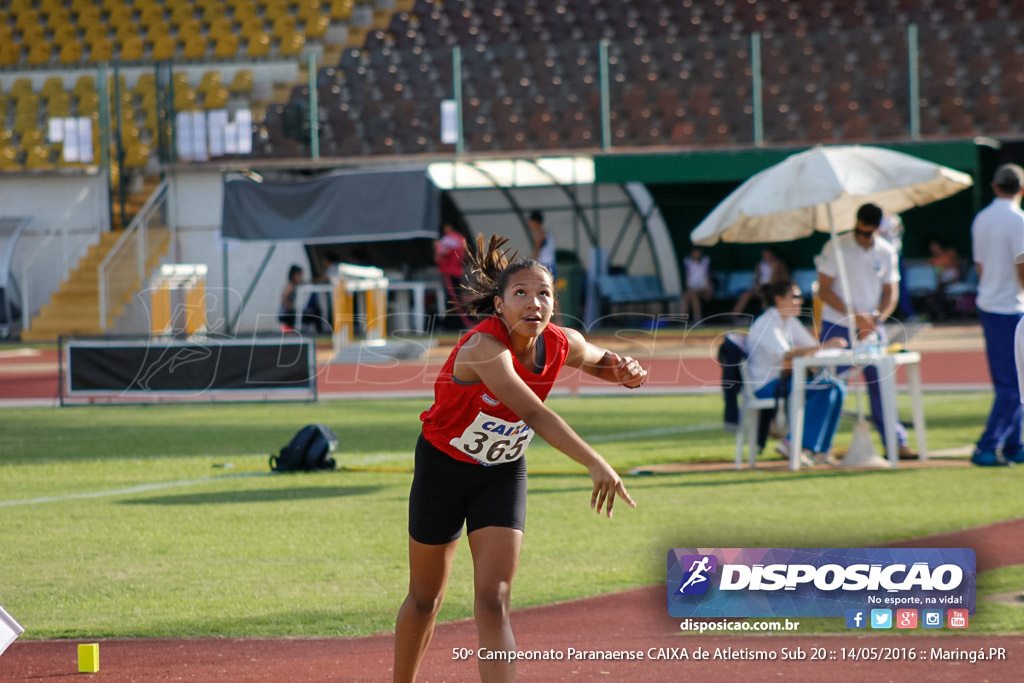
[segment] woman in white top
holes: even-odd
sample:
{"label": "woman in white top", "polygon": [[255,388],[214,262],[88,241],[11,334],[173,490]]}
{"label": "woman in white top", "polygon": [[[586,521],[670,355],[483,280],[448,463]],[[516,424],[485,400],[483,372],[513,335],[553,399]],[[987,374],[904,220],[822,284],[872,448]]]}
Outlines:
{"label": "woman in white top", "polygon": [[[747,364],[748,376],[755,386],[755,395],[761,398],[785,398],[789,393],[791,382],[791,362],[794,357],[813,354],[821,348],[844,348],[848,343],[842,338],[831,339],[820,345],[814,336],[798,319],[804,301],[800,291],[788,278],[765,286],[766,310],[751,324],[746,343],[748,355]],[[819,375],[807,383],[803,443],[808,451],[807,456],[818,455],[825,461],[830,461],[829,453],[833,436],[840,416],[845,395],[845,384],[829,375]],[[787,455],[788,439],[780,450]]]}
{"label": "woman in white top", "polygon": [[[684,259],[686,286],[682,301],[682,314],[694,323],[702,319],[702,301],[709,301],[712,295],[712,283],[710,275],[710,258],[703,254],[701,247],[693,246],[690,255]],[[687,317],[691,309],[693,313],[692,318]]]}

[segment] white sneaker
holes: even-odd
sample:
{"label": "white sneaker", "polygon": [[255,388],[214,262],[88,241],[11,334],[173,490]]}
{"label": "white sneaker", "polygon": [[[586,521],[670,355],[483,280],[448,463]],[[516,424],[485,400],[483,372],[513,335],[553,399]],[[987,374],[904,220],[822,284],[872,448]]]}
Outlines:
{"label": "white sneaker", "polygon": [[790,455],[790,443],[788,439],[780,440],[775,447],[775,451],[780,455],[788,459]]}

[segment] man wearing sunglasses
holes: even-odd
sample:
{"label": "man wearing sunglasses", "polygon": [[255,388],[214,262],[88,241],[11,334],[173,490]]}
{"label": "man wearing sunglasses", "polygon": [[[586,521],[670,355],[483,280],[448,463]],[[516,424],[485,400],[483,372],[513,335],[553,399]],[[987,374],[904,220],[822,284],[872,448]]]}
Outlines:
{"label": "man wearing sunglasses", "polygon": [[[855,229],[826,244],[819,258],[817,267],[819,296],[823,304],[820,338],[822,342],[835,338],[850,339],[850,327],[855,329],[854,339],[864,339],[875,333],[884,344],[886,337],[882,323],[893,313],[898,301],[898,286],[900,280],[897,251],[892,244],[876,234],[883,217],[883,209],[873,204],[864,204],[858,209]],[[871,420],[884,442],[885,436],[878,371],[874,366],[864,368],[864,377],[870,399]],[[836,242],[844,263],[849,283],[853,319],[849,316],[839,280],[836,249]],[[896,429],[900,459],[913,459],[918,456],[907,445],[907,432],[905,427],[897,421]]]}

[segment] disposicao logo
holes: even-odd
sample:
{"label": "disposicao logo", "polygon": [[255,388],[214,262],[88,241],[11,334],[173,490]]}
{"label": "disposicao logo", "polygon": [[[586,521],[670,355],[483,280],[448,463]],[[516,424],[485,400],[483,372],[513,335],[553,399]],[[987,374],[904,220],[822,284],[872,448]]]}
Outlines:
{"label": "disposicao logo", "polygon": [[[708,549],[677,548],[668,552],[667,587],[669,615],[676,617],[839,617],[849,619],[855,610],[867,616],[874,610],[921,609],[928,608],[957,608],[968,614],[975,610],[975,552],[969,549],[853,548],[721,548]],[[868,625],[875,628],[880,627],[872,621]]]}
{"label": "disposicao logo", "polygon": [[718,558],[713,555],[692,555],[679,558],[682,565],[690,567],[684,575],[678,592],[682,595],[701,595],[707,592],[711,585],[710,575],[714,573],[718,566]]}

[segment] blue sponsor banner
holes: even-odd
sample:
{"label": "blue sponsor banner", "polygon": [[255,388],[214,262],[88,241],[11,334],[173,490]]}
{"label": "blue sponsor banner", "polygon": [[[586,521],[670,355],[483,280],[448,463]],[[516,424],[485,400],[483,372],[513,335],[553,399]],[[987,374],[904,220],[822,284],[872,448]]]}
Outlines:
{"label": "blue sponsor banner", "polygon": [[676,548],[667,552],[667,612],[674,617],[829,617],[850,618],[851,609],[869,613],[873,609],[967,609],[971,615],[975,612],[976,564],[975,551],[965,548]]}

